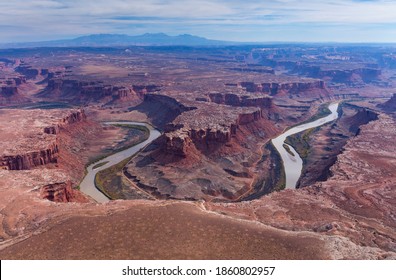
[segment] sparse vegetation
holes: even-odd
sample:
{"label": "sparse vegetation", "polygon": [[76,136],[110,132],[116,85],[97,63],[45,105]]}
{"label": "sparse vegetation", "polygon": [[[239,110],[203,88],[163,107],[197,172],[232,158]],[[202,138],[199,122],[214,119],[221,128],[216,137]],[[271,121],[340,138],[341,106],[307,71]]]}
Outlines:
{"label": "sparse vegetation", "polygon": [[[133,156],[130,157],[125,159],[117,164],[105,169],[98,172],[95,177],[95,186],[105,195],[111,199],[124,199],[139,198],[143,196],[132,190],[129,182],[125,176],[123,176],[123,169]],[[127,124],[118,124],[114,126],[116,126],[135,131],[141,131],[135,141],[131,142],[126,146],[120,149],[116,149],[113,153],[115,153],[123,150],[138,144],[144,141],[148,138],[150,133],[148,128],[144,126]],[[94,166],[94,169],[99,167],[108,162],[102,163],[98,167]]]}
{"label": "sparse vegetation", "polygon": [[126,180],[123,176],[122,171],[123,167],[128,163],[131,158],[130,157],[110,167],[98,172],[95,177],[95,186],[104,194],[111,199],[124,199],[125,197],[122,192],[125,189],[129,189],[130,185],[126,181]]}
{"label": "sparse vegetation", "polygon": [[121,151],[127,149],[140,143],[148,139],[150,132],[148,128],[144,126],[140,125],[121,124],[115,125],[114,126],[120,127],[126,129],[128,129],[128,136],[126,140],[119,143],[116,147],[112,149],[108,149],[104,150],[102,154],[91,159],[90,160],[86,165],[86,167],[99,161],[105,158],[110,155]]}
{"label": "sparse vegetation", "polygon": [[282,159],[279,153],[275,147],[272,143],[273,142],[269,142],[266,147],[266,148],[270,150],[270,154],[271,158],[272,161],[275,166],[273,169],[274,177],[273,175],[272,183],[275,184],[272,189],[271,191],[278,191],[283,190],[286,186],[286,176],[284,168]]}
{"label": "sparse vegetation", "polygon": [[[295,149],[302,159],[304,163],[305,164],[311,148],[309,143],[310,141],[310,137],[313,133],[319,129],[321,128],[319,127],[315,128],[311,128],[303,131],[299,133],[294,134],[286,138],[285,143],[291,146]],[[287,148],[285,148],[287,151],[288,146]]]}
{"label": "sparse vegetation", "polygon": [[104,161],[106,162],[102,162],[98,164],[94,165],[92,169],[96,169],[108,163],[108,161]]}
{"label": "sparse vegetation", "polygon": [[128,123],[123,124],[119,123],[120,124],[115,124],[114,126],[123,128],[134,129],[142,131],[146,133],[149,133],[149,129],[145,126],[141,125],[128,124]]}
{"label": "sparse vegetation", "polygon": [[331,112],[329,108],[328,109],[329,103],[322,103],[318,109],[317,113],[307,120],[290,127],[289,129],[297,126],[315,121],[319,119],[327,116],[331,114]]}
{"label": "sparse vegetation", "polygon": [[288,153],[293,156],[295,156],[295,155],[291,150],[289,145],[285,144],[283,144],[283,146]]}

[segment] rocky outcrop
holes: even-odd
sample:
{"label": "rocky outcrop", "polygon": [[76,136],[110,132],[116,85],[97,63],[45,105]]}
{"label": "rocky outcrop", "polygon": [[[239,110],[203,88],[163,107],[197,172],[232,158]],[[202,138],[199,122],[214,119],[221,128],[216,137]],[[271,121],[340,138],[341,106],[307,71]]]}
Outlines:
{"label": "rocky outcrop", "polygon": [[207,96],[209,96],[210,101],[215,103],[239,107],[253,107],[270,108],[272,104],[272,99],[269,97],[262,97],[264,96],[255,97],[248,95],[241,95],[230,93],[222,94],[224,93],[211,93]]}
{"label": "rocky outcrop", "polygon": [[262,111],[260,110],[255,111],[247,113],[243,113],[239,114],[237,122],[238,125],[242,125],[247,124],[252,122],[257,121],[263,117]]}
{"label": "rocky outcrop", "polygon": [[249,72],[260,73],[275,74],[275,70],[267,67],[259,66],[249,66],[247,67],[241,67],[229,68],[229,70],[231,70],[241,72]]}
{"label": "rocky outcrop", "polygon": [[57,143],[53,143],[46,148],[47,149],[41,150],[19,155],[5,155],[0,158],[0,168],[10,170],[23,170],[30,169],[37,166],[44,165],[50,163],[56,163],[57,161],[59,149]]}
{"label": "rocky outcrop", "polygon": [[64,202],[62,203],[71,202],[86,202],[88,201],[81,193],[77,191],[72,188],[72,183],[69,181],[65,181],[67,182],[62,182],[49,184],[44,186],[40,188],[40,196],[42,199],[46,199],[55,202]]}
{"label": "rocky outcrop", "polygon": [[152,104],[156,104],[156,103],[178,113],[179,114],[185,111],[196,109],[196,107],[192,106],[187,106],[178,101],[177,99],[166,95],[158,94],[145,94],[144,97],[144,102],[146,102]]}
{"label": "rocky outcrop", "polygon": [[131,101],[137,99],[136,93],[130,88],[119,86],[107,85],[100,81],[83,81],[72,79],[59,78],[57,73],[56,75],[49,75],[55,77],[48,79],[48,84],[45,90],[37,95],[40,97],[53,98],[57,98],[61,100],[67,100],[75,104],[80,104],[92,102],[112,103],[117,102]]}
{"label": "rocky outcrop", "polygon": [[18,76],[12,77],[9,77],[1,79],[0,80],[0,85],[7,86],[18,86],[24,83],[26,83],[26,77],[22,75]]}
{"label": "rocky outcrop", "polygon": [[378,80],[381,74],[382,73],[380,69],[365,67],[358,68],[352,69],[324,69],[320,66],[315,65],[303,64],[297,64],[292,72],[310,77],[329,80],[333,82],[340,83],[351,83],[362,82],[369,83]]}
{"label": "rocky outcrop", "polygon": [[360,108],[356,114],[349,118],[346,118],[345,122],[349,124],[349,131],[356,136],[357,135],[359,134],[360,130],[360,126],[368,123],[374,120],[378,120],[378,114],[370,110],[364,109],[366,108]]}
{"label": "rocky outcrop", "polygon": [[4,97],[10,96],[14,96],[18,94],[18,90],[16,86],[2,86],[0,91],[1,97],[6,98]]}
{"label": "rocky outcrop", "polygon": [[388,112],[396,112],[396,93],[394,93],[392,97],[389,100],[382,104],[378,105],[381,108],[385,111]]}
{"label": "rocky outcrop", "polygon": [[149,84],[151,85],[132,85],[132,88],[135,93],[142,99],[143,99],[145,94],[149,93],[153,93],[158,92],[161,90],[161,86],[159,85]]}
{"label": "rocky outcrop", "polygon": [[188,154],[193,144],[191,139],[187,133],[175,132],[171,133],[167,133],[162,136],[159,142],[162,142],[164,146],[163,145],[163,150],[167,153],[173,155],[183,157],[187,157]]}
{"label": "rocky outcrop", "polygon": [[58,135],[60,131],[63,128],[67,126],[77,122],[84,121],[86,118],[85,114],[83,110],[74,111],[69,114],[63,118],[55,125],[49,126],[43,128],[43,132],[46,134],[54,134],[58,136],[51,139],[53,140],[44,148],[33,151],[17,154],[8,154],[0,155],[0,168],[8,170],[26,170],[31,169],[35,167],[45,165],[51,163],[57,163],[59,154]]}
{"label": "rocky outcrop", "polygon": [[334,94],[334,98],[337,99],[353,99],[360,98],[360,95],[357,93],[337,93],[339,94]]}
{"label": "rocky outcrop", "polygon": [[34,79],[41,73],[41,69],[33,68],[32,66],[25,64],[20,64],[19,66],[15,68],[15,71],[23,75],[28,79]]}
{"label": "rocky outcrop", "polygon": [[277,95],[298,95],[303,96],[308,95],[329,96],[329,93],[326,88],[324,81],[316,80],[317,81],[303,82],[284,82],[286,83],[272,82],[259,83],[249,82],[240,82],[238,85],[243,88],[245,88],[247,92],[255,92],[264,93],[272,96]]}
{"label": "rocky outcrop", "polygon": [[187,157],[192,148],[204,151],[208,151],[225,144],[231,141],[232,137],[236,135],[239,125],[245,125],[259,120],[263,118],[262,112],[260,108],[253,109],[251,110],[239,113],[235,119],[231,120],[227,123],[218,123],[214,117],[212,124],[202,124],[202,128],[180,125],[172,125],[168,126],[169,130],[172,126],[174,131],[169,131],[163,134],[162,141],[163,152],[172,155]]}
{"label": "rocky outcrop", "polygon": [[0,81],[0,105],[9,105],[17,103],[25,102],[29,99],[20,94],[18,90],[18,85],[22,84],[25,80],[24,77],[16,77],[14,78],[10,78],[3,81]]}
{"label": "rocky outcrop", "polygon": [[61,128],[63,127],[77,122],[84,121],[86,120],[86,116],[84,110],[78,110],[80,111],[76,111],[69,114],[60,121],[59,124],[53,125],[54,126],[49,126],[44,128],[44,133],[49,134],[58,134]]}

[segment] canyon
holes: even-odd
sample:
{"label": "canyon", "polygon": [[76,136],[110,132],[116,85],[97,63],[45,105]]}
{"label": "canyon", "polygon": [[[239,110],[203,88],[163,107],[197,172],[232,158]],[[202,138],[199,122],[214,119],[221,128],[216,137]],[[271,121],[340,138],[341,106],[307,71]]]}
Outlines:
{"label": "canyon", "polygon": [[[393,47],[373,49],[352,46],[329,49],[323,46],[265,47],[246,46],[190,47],[153,47],[136,46],[128,48],[40,48],[29,50],[0,50],[0,198],[0,255],[2,259],[214,259],[396,259],[395,212],[396,157],[393,141],[395,137],[395,70],[387,59]],[[87,169],[107,170],[109,156],[135,145],[132,140],[135,128],[125,122],[149,123],[159,134],[138,147],[116,171],[118,177],[110,188],[123,198],[99,203],[82,182]],[[295,188],[285,189],[286,182],[282,159],[270,142],[289,128],[327,116],[330,103],[339,103],[337,120],[290,136],[286,140],[303,159],[303,170]],[[88,183],[96,191],[94,183]]]}

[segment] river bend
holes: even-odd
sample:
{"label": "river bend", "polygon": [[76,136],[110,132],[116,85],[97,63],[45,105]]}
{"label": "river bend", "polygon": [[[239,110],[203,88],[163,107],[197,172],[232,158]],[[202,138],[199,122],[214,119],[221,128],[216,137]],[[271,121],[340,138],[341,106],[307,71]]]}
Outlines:
{"label": "river bend", "polygon": [[[160,132],[151,126],[145,123],[135,122],[105,122],[105,124],[114,125],[120,124],[135,125],[139,125],[144,126],[149,129],[149,138],[143,142],[122,151],[115,153],[92,164],[87,167],[87,173],[86,175],[80,184],[80,190],[87,195],[91,197],[98,202],[106,202],[110,199],[97,189],[95,185],[95,177],[98,172],[118,163],[127,158],[130,157],[138,152],[153,141],[158,138],[161,134]],[[108,163],[94,169],[92,168],[96,165],[107,162]]]}
{"label": "river bend", "polygon": [[[338,103],[331,103],[328,108],[332,112],[328,116],[321,118],[309,123],[299,125],[290,129],[286,131],[282,134],[272,140],[273,144],[279,153],[282,159],[285,172],[286,180],[286,188],[295,188],[297,182],[301,175],[303,165],[303,161],[299,155],[292,146],[284,143],[284,142],[288,136],[301,132],[308,129],[318,127],[334,120],[338,118]],[[289,153],[283,146],[284,144],[289,147],[294,156]]]}

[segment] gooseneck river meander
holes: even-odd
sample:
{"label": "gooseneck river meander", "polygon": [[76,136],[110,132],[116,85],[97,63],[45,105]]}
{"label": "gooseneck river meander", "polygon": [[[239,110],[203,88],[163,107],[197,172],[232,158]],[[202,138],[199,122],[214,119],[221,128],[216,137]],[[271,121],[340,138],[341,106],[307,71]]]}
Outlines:
{"label": "gooseneck river meander", "polygon": [[[308,123],[302,124],[287,130],[282,134],[272,140],[273,144],[279,153],[282,159],[285,172],[286,182],[286,188],[295,188],[297,182],[301,175],[303,165],[303,161],[299,155],[292,146],[284,143],[285,139],[289,136],[303,131],[308,129],[317,127],[332,121],[338,118],[338,103],[331,103],[328,108],[332,113],[327,116]],[[284,144],[289,147],[294,156],[289,153],[283,146]]]}
{"label": "gooseneck river meander", "polygon": [[[338,118],[338,103],[333,103],[328,106],[332,114],[314,121],[291,128],[271,141],[279,153],[282,159],[286,178],[286,188],[294,188],[301,174],[303,163],[301,158],[294,148],[284,143],[285,139],[289,136],[311,128],[317,127],[334,120]],[[87,173],[80,185],[80,190],[91,197],[98,202],[106,202],[110,199],[107,197],[95,187],[95,177],[98,172],[118,163],[127,158],[137,153],[142,149],[160,136],[160,132],[151,126],[145,123],[135,122],[123,122],[105,122],[105,124],[112,125],[122,124],[137,125],[141,125],[148,128],[150,134],[147,140],[134,146],[119,152],[113,154],[92,164],[87,167]],[[294,156],[289,153],[283,146],[284,144],[289,147]],[[92,168],[95,166],[100,166],[96,168]]]}
{"label": "gooseneck river meander", "polygon": [[[95,177],[98,172],[118,163],[127,158],[130,157],[138,152],[153,141],[158,138],[161,134],[160,132],[151,126],[145,123],[135,122],[124,122],[105,122],[105,124],[112,125],[122,124],[127,125],[139,125],[144,126],[149,129],[149,137],[144,141],[136,145],[122,151],[113,154],[92,164],[87,167],[87,173],[83,180],[80,184],[80,190],[84,193],[88,195],[98,202],[106,202],[110,199],[107,197],[95,187]],[[93,167],[98,165],[102,165],[94,169]]]}

